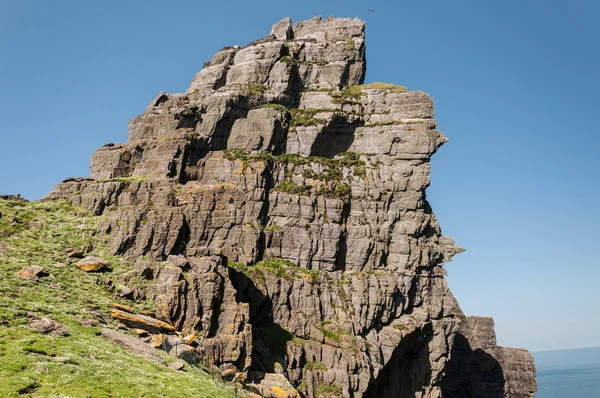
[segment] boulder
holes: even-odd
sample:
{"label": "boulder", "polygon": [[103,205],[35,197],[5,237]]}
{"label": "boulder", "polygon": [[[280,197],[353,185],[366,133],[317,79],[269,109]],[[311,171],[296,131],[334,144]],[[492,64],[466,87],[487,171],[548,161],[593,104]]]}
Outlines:
{"label": "boulder", "polygon": [[36,315],[30,315],[31,321],[25,325],[26,328],[40,333],[53,335],[58,336],[64,336],[68,335],[68,330],[65,326],[58,322],[49,318],[45,317],[40,317]]}
{"label": "boulder", "polygon": [[26,266],[17,272],[17,275],[22,278],[25,279],[32,281],[37,281],[44,271],[44,268],[40,266],[36,265],[31,265],[33,266]]}
{"label": "boulder", "polygon": [[105,259],[100,257],[88,256],[81,260],[75,264],[82,270],[86,272],[94,272],[102,270],[106,266],[111,262]]}
{"label": "boulder", "polygon": [[176,370],[182,370],[185,366],[185,362],[181,361],[174,361],[176,362],[169,363],[168,366],[170,368]]}
{"label": "boulder", "polygon": [[160,364],[164,364],[163,358],[158,354],[156,350],[141,341],[138,338],[106,328],[101,330],[101,335],[117,344],[126,348],[132,352],[143,357],[144,359],[155,362]]}

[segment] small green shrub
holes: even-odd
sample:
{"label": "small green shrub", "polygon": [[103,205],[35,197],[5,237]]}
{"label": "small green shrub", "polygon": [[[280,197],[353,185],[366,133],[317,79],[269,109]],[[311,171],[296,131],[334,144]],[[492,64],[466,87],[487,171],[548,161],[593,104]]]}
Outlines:
{"label": "small green shrub", "polygon": [[272,231],[281,230],[282,228],[281,226],[273,224],[273,225],[268,226],[263,229],[266,231]]}
{"label": "small green shrub", "polygon": [[312,188],[312,185],[305,184],[303,185],[299,185],[294,182],[290,180],[286,180],[274,188],[273,190],[277,192],[281,192],[289,194],[307,195]]}
{"label": "small green shrub", "polygon": [[268,88],[265,84],[248,83],[245,91],[248,95],[253,96],[259,97],[263,95],[264,95],[264,93]]}
{"label": "small green shrub", "polygon": [[410,124],[410,122],[406,122],[401,120],[385,120],[387,121],[382,121],[371,123],[365,124],[364,127],[376,127],[380,126],[397,125]]}
{"label": "small green shrub", "polygon": [[395,329],[399,331],[404,331],[408,330],[408,327],[405,325],[401,323],[400,323],[393,325],[394,329]]}
{"label": "small green shrub", "polygon": [[288,55],[287,55],[280,58],[279,61],[288,65],[288,69],[301,63],[299,61],[295,59],[292,56]]}

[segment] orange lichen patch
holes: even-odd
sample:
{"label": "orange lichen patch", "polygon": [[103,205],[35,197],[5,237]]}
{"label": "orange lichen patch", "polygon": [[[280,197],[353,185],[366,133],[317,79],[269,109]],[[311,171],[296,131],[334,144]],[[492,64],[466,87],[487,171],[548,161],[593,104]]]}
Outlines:
{"label": "orange lichen patch", "polygon": [[161,334],[157,334],[159,335],[153,335],[152,338],[151,346],[154,348],[160,348],[162,345],[164,340],[164,336]]}
{"label": "orange lichen patch", "polygon": [[196,335],[195,334],[192,334],[188,335],[183,338],[183,342],[187,345],[189,345],[195,341],[196,337]]}
{"label": "orange lichen patch", "polygon": [[43,273],[44,269],[44,268],[38,265],[32,265],[30,266],[26,266],[17,272],[17,275],[22,278],[32,281],[36,281],[38,280],[41,273]]}
{"label": "orange lichen patch", "polygon": [[288,391],[279,387],[280,386],[272,386],[272,390],[274,394],[275,397],[280,398],[288,398],[292,397]]}
{"label": "orange lichen patch", "polygon": [[26,269],[22,269],[17,272],[17,274],[18,276],[24,279],[35,282],[36,281],[39,279],[37,275],[30,271]]}
{"label": "orange lichen patch", "polygon": [[112,303],[112,307],[118,309],[131,313],[135,313],[135,309],[133,308],[132,307],[117,303]]}
{"label": "orange lichen patch", "polygon": [[236,369],[230,368],[231,369],[227,369],[220,373],[223,378],[226,378],[236,373]]}
{"label": "orange lichen patch", "polygon": [[100,257],[86,257],[75,264],[82,270],[86,272],[91,272],[98,271],[102,269],[110,262]]}

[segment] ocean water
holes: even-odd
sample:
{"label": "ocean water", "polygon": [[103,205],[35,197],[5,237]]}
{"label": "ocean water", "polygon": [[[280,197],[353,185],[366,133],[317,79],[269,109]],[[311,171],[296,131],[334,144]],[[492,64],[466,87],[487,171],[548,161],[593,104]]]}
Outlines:
{"label": "ocean water", "polygon": [[534,398],[600,398],[600,347],[587,348],[564,350],[532,352],[537,368],[538,391]]}

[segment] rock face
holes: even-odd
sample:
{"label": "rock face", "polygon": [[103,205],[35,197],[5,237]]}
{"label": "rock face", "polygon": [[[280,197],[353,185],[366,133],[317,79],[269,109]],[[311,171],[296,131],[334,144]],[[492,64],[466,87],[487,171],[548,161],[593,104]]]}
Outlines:
{"label": "rock face", "polygon": [[384,83],[363,84],[366,70],[364,23],[356,19],[316,18],[292,25],[288,18],[276,23],[269,36],[242,47],[226,47],[205,64],[185,94],[159,93],[143,114],[130,121],[128,143],[101,147],[91,158],[91,178],[71,178],[56,186],[47,199],[65,199],[101,215],[100,232],[108,235],[113,253],[131,257],[132,266],[125,278],[134,299],[155,300],[155,318],[173,326],[184,335],[194,334],[203,358],[227,374],[236,373],[254,393],[277,394],[276,388],[306,397],[532,397],[536,389],[534,361],[527,351],[497,347],[491,318],[466,318],[447,286],[443,264],[462,250],[444,235],[426,199],[431,157],[447,139],[437,128],[431,96]]}

